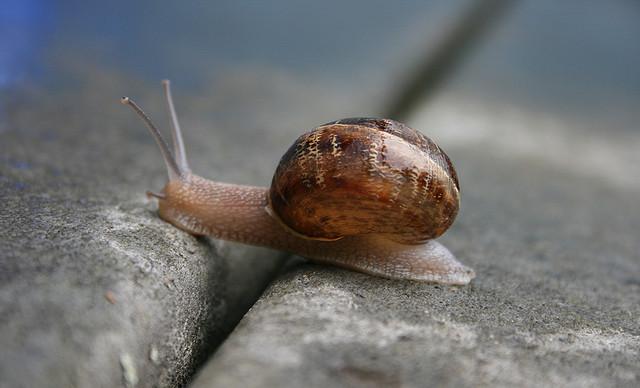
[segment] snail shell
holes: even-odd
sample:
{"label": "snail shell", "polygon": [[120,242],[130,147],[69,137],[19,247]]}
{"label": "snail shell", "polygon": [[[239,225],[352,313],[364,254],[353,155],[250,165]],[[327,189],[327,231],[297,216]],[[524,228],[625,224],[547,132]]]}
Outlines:
{"label": "snail shell", "polygon": [[268,195],[269,212],[290,230],[309,239],[334,240],[347,236],[377,234],[399,243],[416,244],[435,238],[444,233],[453,222],[459,209],[460,191],[456,172],[448,156],[431,140],[414,129],[393,120],[365,118],[350,118],[324,124],[299,137],[283,156],[275,172]]}

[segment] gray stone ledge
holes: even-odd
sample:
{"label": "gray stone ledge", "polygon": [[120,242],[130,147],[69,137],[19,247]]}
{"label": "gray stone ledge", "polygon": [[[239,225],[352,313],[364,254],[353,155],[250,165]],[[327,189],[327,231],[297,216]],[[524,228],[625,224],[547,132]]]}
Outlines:
{"label": "gray stone ledge", "polygon": [[[563,165],[545,157],[545,148],[536,154],[516,155],[491,148],[462,143],[447,149],[461,174],[462,210],[455,225],[441,240],[463,261],[475,269],[478,277],[467,287],[451,287],[380,279],[343,270],[308,264],[297,266],[274,282],[195,379],[191,387],[346,387],[499,386],[636,387],[640,382],[639,362],[640,346],[640,268],[637,232],[640,228],[637,185],[616,185],[619,180],[581,172],[571,163],[583,163],[584,154],[566,155]],[[603,140],[598,144],[608,152],[615,150],[613,135],[611,141]]]}
{"label": "gray stone ledge", "polygon": [[[228,333],[256,299],[282,263],[282,253],[191,236],[158,219],[154,203],[144,198],[145,189],[160,189],[166,176],[160,155],[142,125],[117,100],[125,91],[161,95],[159,85],[152,91],[140,85],[134,86],[117,77],[96,74],[84,89],[60,92],[55,96],[45,91],[13,95],[0,131],[0,349],[0,387],[149,387],[185,385],[195,369]],[[195,127],[188,136],[206,138],[199,144],[213,146],[217,137]],[[224,139],[228,148],[240,143],[241,135],[230,134]],[[207,156],[198,147],[188,155],[196,161]],[[219,162],[217,168],[234,169],[231,162]],[[263,155],[256,155],[266,167],[272,163]],[[256,169],[251,173],[266,177],[269,171]],[[248,171],[244,180],[254,180]]]}

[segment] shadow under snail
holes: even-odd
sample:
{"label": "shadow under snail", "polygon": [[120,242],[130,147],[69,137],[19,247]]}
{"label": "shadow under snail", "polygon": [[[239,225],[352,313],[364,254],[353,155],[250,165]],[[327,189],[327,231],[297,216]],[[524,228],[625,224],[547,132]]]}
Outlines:
{"label": "shadow under snail", "polygon": [[448,157],[435,143],[414,129],[393,120],[366,118],[353,118],[334,121],[320,126],[300,136],[283,156],[275,172],[270,188],[231,184],[207,180],[190,172],[168,80],[162,82],[167,106],[171,117],[173,152],[149,117],[127,96],[120,101],[129,106],[141,117],[158,144],[168,170],[169,180],[160,193],[147,193],[157,199],[161,218],[188,233],[272,248],[300,255],[313,261],[334,265],[377,276],[449,284],[468,284],[475,276],[474,271],[458,262],[452,253],[434,239],[443,234],[453,222],[459,209],[459,185],[455,170]]}

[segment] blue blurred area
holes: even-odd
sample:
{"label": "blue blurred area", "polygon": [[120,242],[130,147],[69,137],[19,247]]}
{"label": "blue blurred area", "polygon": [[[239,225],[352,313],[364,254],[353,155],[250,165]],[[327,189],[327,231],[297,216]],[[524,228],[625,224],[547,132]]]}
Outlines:
{"label": "blue blurred area", "polygon": [[[171,78],[183,89],[200,85],[223,69],[238,67],[274,69],[281,72],[330,80],[350,88],[360,88],[363,84],[390,85],[389,80],[402,74],[428,42],[435,40],[471,1],[420,0],[316,1],[307,0],[239,1],[232,0],[183,2],[166,0],[112,1],[80,0],[0,0],[0,87],[27,81],[36,83],[54,79],[62,83],[70,61],[92,66],[97,64],[154,82],[162,78]],[[595,1],[591,0],[530,0],[519,2],[462,67],[457,87],[479,90],[495,96],[548,107],[569,106],[587,112],[625,105],[627,112],[640,111],[640,2],[628,0]]]}
{"label": "blue blurred area", "polygon": [[[599,1],[589,0],[567,0],[559,2],[551,0],[522,1],[496,30],[492,40],[474,55],[467,65],[470,71],[461,78],[460,82],[501,95],[505,99],[542,105],[543,110],[570,109],[581,115],[617,115],[623,111],[627,115],[637,115],[640,105],[640,2],[624,0]],[[629,127],[638,130],[637,124],[629,123]]]}
{"label": "blue blurred area", "polygon": [[0,5],[0,87],[5,87],[39,74],[42,69],[42,57],[50,36],[55,19],[54,14],[54,3],[44,0],[1,0]]}
{"label": "blue blurred area", "polygon": [[300,74],[313,74],[328,77],[358,78],[361,71],[383,66],[400,54],[403,48],[421,37],[411,37],[412,31],[427,21],[435,24],[437,15],[453,7],[443,0],[434,1],[412,0],[390,2],[386,0],[352,1],[312,1],[308,0],[238,1],[230,0],[179,2],[166,0],[112,1],[69,1],[60,2],[60,38],[67,47],[99,57],[101,62],[128,69],[143,77],[154,80],[169,76],[182,85],[195,85],[222,66],[230,67],[240,65],[273,67]]}

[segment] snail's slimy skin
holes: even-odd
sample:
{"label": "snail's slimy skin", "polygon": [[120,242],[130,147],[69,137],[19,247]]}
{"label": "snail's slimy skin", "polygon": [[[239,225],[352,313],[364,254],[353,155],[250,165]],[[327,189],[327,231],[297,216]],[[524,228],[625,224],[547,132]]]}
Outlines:
{"label": "snail's slimy skin", "polygon": [[335,241],[314,240],[292,233],[267,211],[267,189],[262,187],[238,185],[216,182],[192,175],[181,179],[168,182],[158,200],[160,218],[193,235],[206,235],[211,237],[281,250],[297,254],[317,262],[330,264],[382,277],[396,279],[407,279],[448,284],[466,284],[475,277],[474,271],[463,265],[442,245],[433,239],[420,244],[402,244],[374,234],[345,237]]}
{"label": "snail's slimy skin", "polygon": [[381,277],[461,285],[468,284],[475,276],[474,271],[458,262],[451,252],[433,239],[444,233],[453,222],[458,211],[460,190],[455,170],[446,154],[433,142],[419,132],[392,120],[362,118],[340,120],[323,125],[300,137],[283,157],[276,171],[270,188],[239,185],[211,181],[191,173],[187,164],[179,126],[171,99],[168,81],[164,81],[165,93],[172,120],[174,147],[173,153],[151,121],[134,102],[125,97],[122,102],[131,106],[144,120],[159,145],[168,168],[169,180],[160,194],[151,194],[158,198],[160,217],[173,225],[194,235],[203,235],[291,252],[318,262],[330,264]]}

